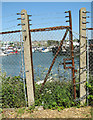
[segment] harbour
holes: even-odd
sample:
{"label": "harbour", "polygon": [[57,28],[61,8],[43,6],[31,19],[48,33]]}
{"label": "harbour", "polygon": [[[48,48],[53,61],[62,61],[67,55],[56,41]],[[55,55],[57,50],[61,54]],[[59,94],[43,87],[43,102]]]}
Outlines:
{"label": "harbour", "polygon": [[[19,54],[13,54],[6,56],[1,56],[0,59],[1,63],[0,64],[1,64],[1,68],[2,72],[6,72],[6,75],[9,76],[17,76],[21,75],[19,76],[23,77],[22,74],[25,73],[25,69],[24,67],[22,69],[22,58],[23,60],[23,66],[24,66],[24,54],[20,54],[22,53],[20,51]],[[54,57],[53,53],[51,52],[45,52],[47,53],[41,52],[33,52],[33,59],[34,75],[35,79],[41,80],[44,79],[45,76],[52,61]],[[64,56],[60,55],[62,56],[58,56],[56,60],[54,65],[50,74],[50,76],[54,76],[58,77],[58,74],[60,75],[64,73],[66,74],[64,74],[66,77],[69,72],[69,76],[67,76],[71,78],[71,71],[72,70],[68,69],[64,71],[63,66],[60,66],[60,71],[62,72],[58,73],[58,71],[58,67],[60,62],[63,62],[63,59],[68,56],[66,56],[62,55]],[[78,68],[79,64],[79,59],[77,58],[76,57],[75,62],[76,68]]]}

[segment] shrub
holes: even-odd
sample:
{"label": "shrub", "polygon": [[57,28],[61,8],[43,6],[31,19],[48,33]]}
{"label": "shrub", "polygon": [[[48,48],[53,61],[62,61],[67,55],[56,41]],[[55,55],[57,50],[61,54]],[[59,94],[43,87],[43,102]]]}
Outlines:
{"label": "shrub", "polygon": [[40,85],[36,85],[35,96],[36,94],[35,99],[35,105],[43,105],[43,106],[46,110],[46,108],[53,109],[57,109],[57,107],[60,111],[60,107],[62,109],[65,107],[69,107],[73,105],[73,96],[72,91],[73,93],[73,88],[71,82],[59,81],[55,81],[53,82],[47,82],[45,85],[41,94],[39,92],[41,86]]}
{"label": "shrub", "polygon": [[16,107],[21,107],[25,106],[25,99],[23,98],[25,98],[23,86],[23,82],[20,76],[11,77],[7,77],[3,75],[1,76],[2,82],[2,107],[4,108],[11,107],[9,108]]}
{"label": "shrub", "polygon": [[[70,106],[78,105],[72,100],[74,100],[73,95],[73,84],[72,82],[68,80],[69,81],[62,81],[56,80],[58,81],[46,82],[46,83],[41,93],[39,92],[41,87],[41,83],[39,86],[36,82],[35,85],[35,106],[42,106],[46,109],[58,109],[58,111],[67,107],[72,107]],[[6,76],[4,73],[2,76],[1,74],[2,86],[2,105],[0,105],[1,106],[4,108],[20,107],[24,107],[25,105],[25,97],[24,92],[23,81],[21,77],[20,76],[10,77],[6,77]],[[87,86],[89,90],[89,95],[88,97],[89,101],[89,105],[93,105],[93,77],[92,79],[91,77],[89,85],[88,83]],[[76,88],[77,96],[78,98],[79,96],[79,84]]]}
{"label": "shrub", "polygon": [[89,93],[88,98],[89,102],[90,103],[88,104],[93,106],[93,77],[90,76],[89,83],[89,85],[87,82],[87,85]]}

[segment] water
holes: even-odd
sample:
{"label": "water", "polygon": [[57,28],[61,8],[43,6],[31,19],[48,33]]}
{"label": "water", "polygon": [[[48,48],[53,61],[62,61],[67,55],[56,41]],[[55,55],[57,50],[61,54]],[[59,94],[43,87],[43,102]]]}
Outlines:
{"label": "water", "polygon": [[[40,79],[40,80],[44,79],[45,76],[48,70],[48,69],[50,66],[54,57],[52,53],[53,52],[43,53],[39,52],[35,52],[34,54],[33,52],[33,59],[34,73],[35,79]],[[2,66],[1,68],[3,72],[6,72],[7,76],[11,75],[12,76],[16,76],[21,75],[22,77],[22,71],[21,73],[22,67],[22,62],[21,53],[12,55],[6,56],[4,56],[0,57],[0,63]],[[68,57],[66,56],[58,56],[56,59],[55,63],[50,74],[51,75],[55,77],[58,77],[58,74],[62,76],[62,75],[66,75],[63,77],[67,77],[68,72],[69,74],[68,78],[69,76],[71,79],[71,70],[69,69],[64,70],[63,66],[61,65],[59,66],[59,70],[60,70],[58,73],[58,66],[59,62],[63,62],[63,58]],[[78,63],[78,62],[76,62],[76,64],[75,65],[77,69]],[[78,58],[76,58],[75,61],[79,61],[78,60]],[[64,73],[66,74],[63,74]]]}

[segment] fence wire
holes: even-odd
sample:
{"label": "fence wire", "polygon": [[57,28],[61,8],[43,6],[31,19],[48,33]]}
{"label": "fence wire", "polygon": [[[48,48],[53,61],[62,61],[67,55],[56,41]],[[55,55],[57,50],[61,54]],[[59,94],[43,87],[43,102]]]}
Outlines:
{"label": "fence wire", "polygon": [[[93,101],[92,103],[93,99],[92,97],[93,93],[93,88],[92,90],[93,84],[93,41],[92,34],[93,30],[91,31],[87,31],[87,35],[88,37],[91,32],[91,37],[92,38],[88,39],[87,46],[87,51],[88,49],[87,54],[87,67],[88,65],[87,69],[88,67],[87,76],[87,84],[88,82],[87,93],[88,97],[86,98],[88,98],[87,101],[88,106],[89,105],[93,105]],[[90,86],[90,87],[89,88],[89,86]],[[88,95],[88,94],[89,94],[90,95]],[[89,99],[89,102],[88,100]]]}
{"label": "fence wire", "polygon": [[0,44],[1,44],[0,46],[1,46],[0,50],[1,54],[0,53],[0,58],[2,62],[0,64],[1,64],[1,68],[2,72],[6,72],[6,75],[9,76],[9,75],[14,76],[18,76],[20,73],[22,61],[21,58],[21,49],[20,34],[22,33],[14,33],[12,34],[5,34],[1,36],[2,40]]}
{"label": "fence wire", "polygon": [[[73,102],[74,100],[73,95],[74,97],[73,86],[72,73],[72,69],[65,69],[64,66],[64,60],[67,59],[69,60],[65,62],[69,62],[71,64],[67,64],[66,67],[72,67],[72,63],[71,48],[71,42],[69,39],[69,33],[66,38],[63,42],[63,44],[60,51],[59,52],[54,64],[46,82],[43,89],[41,93],[39,93],[40,91],[41,86],[44,81],[45,78],[54,57],[58,49],[58,47],[61,41],[63,36],[64,36],[65,30],[57,30],[53,31],[35,32],[31,33],[32,44],[35,51],[33,54],[33,58],[37,55],[36,63],[33,59],[34,65],[34,69],[37,61],[38,65],[37,70],[35,70],[36,75],[37,74],[35,79],[36,81],[35,97],[36,105],[42,106],[45,108],[56,109],[57,107],[61,109],[63,108],[61,107],[66,107],[73,106]],[[76,77],[76,82],[79,82],[79,76],[76,75],[79,74],[79,56],[75,56],[74,63],[75,61],[75,69],[78,71],[75,73]],[[79,40],[77,39],[75,39],[73,45],[74,43],[74,55],[79,53]],[[79,92],[78,94],[79,86],[78,84],[77,87],[77,97],[79,97]]]}
{"label": "fence wire", "polygon": [[[52,30],[54,31],[49,31],[31,32],[32,47],[33,57],[34,77],[35,83],[35,105],[38,106],[42,106],[46,109],[47,108],[54,109],[59,108],[57,109],[62,109],[65,107],[69,107],[75,105],[74,100],[74,93],[73,89],[74,85],[76,85],[76,94],[77,100],[75,101],[79,103],[81,99],[86,98],[84,97],[92,94],[90,88],[88,94],[81,98],[79,98],[79,84],[81,84],[85,83],[85,79],[83,82],[79,82],[79,75],[83,73],[79,73],[79,70],[82,69],[88,73],[88,69],[89,70],[89,74],[87,74],[87,76],[89,75],[89,79],[90,83],[91,83],[93,71],[92,64],[92,49],[91,44],[90,44],[92,40],[89,40],[88,44],[89,48],[84,51],[86,51],[90,53],[88,54],[89,60],[89,68],[87,68],[88,64],[82,68],[79,67],[79,58],[80,54],[84,54],[79,52],[80,47],[80,42],[75,33],[73,33],[73,38],[74,38],[73,42],[74,50],[72,51],[71,48],[71,42],[69,39],[69,33],[67,36],[64,41],[60,51],[59,52],[51,71],[49,75],[46,83],[44,87],[42,92],[40,93],[41,86],[44,81],[46,75],[48,71],[54,57],[57,51],[63,36],[64,36],[65,30]],[[22,36],[22,32],[19,33],[5,34],[0,35],[1,40],[0,43],[0,61],[2,85],[2,106],[3,108],[16,107],[20,107],[27,106],[27,97],[25,69],[24,58],[24,44]],[[72,69],[68,69],[67,67],[72,67],[72,60],[71,52],[73,52],[74,52],[74,56],[75,70],[76,70],[75,75],[75,79],[76,83],[77,84],[73,84]],[[66,64],[67,63],[69,64],[64,65],[64,59]],[[90,105],[91,103],[91,97],[90,99]],[[83,48],[84,45],[81,46]]]}

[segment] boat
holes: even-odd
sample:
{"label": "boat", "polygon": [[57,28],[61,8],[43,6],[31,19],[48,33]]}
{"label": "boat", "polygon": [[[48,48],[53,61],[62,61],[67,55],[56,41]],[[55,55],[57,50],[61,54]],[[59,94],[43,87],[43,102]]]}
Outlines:
{"label": "boat", "polygon": [[35,52],[35,50],[36,49],[32,48],[32,52]]}
{"label": "boat", "polygon": [[37,47],[36,50],[37,51],[41,52],[43,48],[44,50],[44,47]]}
{"label": "boat", "polygon": [[4,53],[1,49],[0,51],[0,56],[7,56],[9,54]]}
{"label": "boat", "polygon": [[43,53],[47,52],[50,52],[50,49],[46,48],[44,48],[44,50],[43,48],[41,52],[45,52]]}
{"label": "boat", "polygon": [[[71,52],[70,48],[66,47],[68,48],[62,47],[61,48],[58,54],[59,55],[70,55],[71,53]],[[52,49],[53,56],[54,55],[56,54],[58,50],[58,46],[54,47]],[[78,46],[74,48],[74,53],[75,55],[79,53],[79,47]]]}
{"label": "boat", "polygon": [[[63,44],[58,54],[59,55],[70,55],[71,53],[70,46],[70,42],[67,42],[63,43]],[[74,51],[75,54],[79,53],[79,43],[77,42],[73,42],[74,50]],[[58,46],[54,46],[52,49],[53,56],[54,55],[56,54],[58,50]]]}
{"label": "boat", "polygon": [[[51,82],[53,81],[53,77],[49,77],[47,80],[48,83],[48,81]],[[39,81],[35,83],[39,85],[41,84],[45,81],[43,80]]]}

